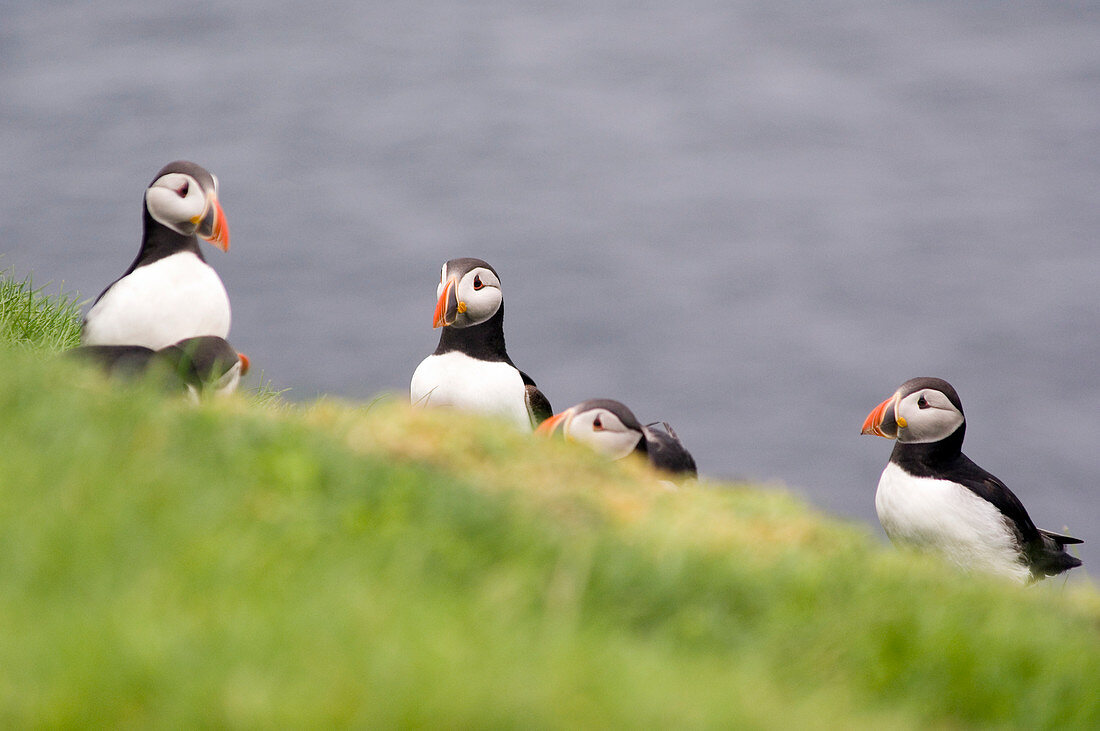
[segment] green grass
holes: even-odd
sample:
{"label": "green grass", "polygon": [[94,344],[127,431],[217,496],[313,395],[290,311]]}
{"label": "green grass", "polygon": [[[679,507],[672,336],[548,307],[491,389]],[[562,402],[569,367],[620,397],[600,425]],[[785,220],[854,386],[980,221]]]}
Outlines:
{"label": "green grass", "polygon": [[366,407],[332,401],[273,410],[236,398],[195,406],[139,385],[121,388],[41,350],[0,345],[0,677],[0,726],[383,726],[872,728],[963,727],[1100,728],[1100,595],[1088,584],[1024,587],[956,573],[944,565],[881,546],[867,528],[823,516],[782,491],[703,483],[669,492],[641,463],[609,464],[567,444],[545,443],[490,422],[437,412],[414,412],[394,399]]}
{"label": "green grass", "polygon": [[20,280],[15,279],[14,274],[10,271],[0,271],[0,341],[14,346],[42,350],[61,350],[73,347],[79,343],[81,318],[79,301],[61,291],[53,295],[43,294],[43,288],[35,288],[30,277]]}

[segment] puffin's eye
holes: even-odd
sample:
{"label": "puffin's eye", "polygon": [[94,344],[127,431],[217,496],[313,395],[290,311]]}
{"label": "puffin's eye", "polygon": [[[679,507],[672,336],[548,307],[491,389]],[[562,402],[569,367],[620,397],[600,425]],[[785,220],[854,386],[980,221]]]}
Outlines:
{"label": "puffin's eye", "polygon": [[484,285],[479,275],[475,275],[475,278],[473,284],[474,289],[477,290],[483,289]]}
{"label": "puffin's eye", "polygon": [[930,405],[923,394],[919,398],[917,404],[919,409],[926,409],[930,407]]}
{"label": "puffin's eye", "polygon": [[598,415],[594,420],[592,426],[594,431],[603,431],[603,426],[601,420]]}
{"label": "puffin's eye", "polygon": [[186,197],[189,191],[189,181],[184,181],[180,187],[176,191],[178,195],[182,198]]}

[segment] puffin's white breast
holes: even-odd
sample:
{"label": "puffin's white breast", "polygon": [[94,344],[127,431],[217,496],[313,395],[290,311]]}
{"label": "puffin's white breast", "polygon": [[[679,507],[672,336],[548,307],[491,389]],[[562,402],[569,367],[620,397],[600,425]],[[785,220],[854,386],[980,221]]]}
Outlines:
{"label": "puffin's white breast", "polygon": [[875,498],[876,512],[886,533],[894,543],[935,550],[961,567],[999,574],[1026,581],[1030,574],[1005,516],[991,503],[978,496],[963,486],[947,480],[912,476],[891,461],[882,473]]}
{"label": "puffin's white breast", "polygon": [[227,338],[231,320],[229,299],[221,279],[213,269],[191,252],[180,252],[138,268],[112,285],[87,314],[82,342],[91,345],[140,345],[155,349],[165,347],[185,338],[210,335]]}
{"label": "puffin's white breast", "polygon": [[482,361],[458,352],[450,352],[440,355],[432,355],[423,360],[414,371],[410,390],[411,402],[417,406],[444,406],[481,413],[500,415],[513,421],[523,429],[530,429],[531,423],[526,404],[526,389],[518,370],[507,363],[496,361]]}

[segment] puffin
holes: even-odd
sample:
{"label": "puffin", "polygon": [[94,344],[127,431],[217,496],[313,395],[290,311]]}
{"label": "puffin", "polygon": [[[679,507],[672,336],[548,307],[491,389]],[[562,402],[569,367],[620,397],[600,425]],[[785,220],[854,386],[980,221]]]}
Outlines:
{"label": "puffin", "polygon": [[198,241],[200,237],[224,252],[229,249],[229,232],[224,213],[218,199],[218,181],[214,175],[192,161],[174,161],[160,170],[144,193],[144,231],[139,253],[128,269],[96,298],[83,321],[81,344],[142,346],[154,350],[167,347],[187,338],[202,336],[228,337],[231,319],[229,298],[221,278],[206,261]]}
{"label": "puffin", "polygon": [[1079,567],[1082,562],[1065,551],[1065,545],[1083,543],[1080,539],[1037,528],[1020,501],[1003,482],[970,460],[961,451],[966,426],[961,401],[955,389],[943,379],[923,377],[904,382],[896,392],[872,410],[863,423],[862,433],[898,440],[879,481],[875,499],[876,511],[883,529],[894,544],[935,551],[960,567],[1008,577],[1026,584]]}
{"label": "puffin", "polygon": [[241,377],[247,373],[250,366],[249,359],[242,353],[238,353],[225,339],[214,336],[201,336],[187,339],[158,350],[136,345],[81,345],[66,352],[70,357],[97,366],[108,376],[127,379],[153,375],[161,378],[170,391],[186,392],[196,399],[205,394],[227,395],[237,390]]}
{"label": "puffin", "polygon": [[221,396],[236,392],[242,377],[250,370],[250,361],[244,354],[236,351],[225,339],[215,336],[200,336],[186,339],[157,351],[160,356],[173,365],[191,395],[198,397],[206,393]]}
{"label": "puffin", "polygon": [[507,353],[503,331],[504,303],[500,279],[494,268],[483,260],[474,258],[455,258],[443,264],[437,291],[437,301],[433,318],[433,328],[441,328],[438,348],[417,366],[411,379],[410,394],[412,404],[419,407],[440,406],[500,416],[523,429],[531,430],[553,414],[549,401],[528,375],[517,368]]}
{"label": "puffin", "polygon": [[[641,424],[630,409],[620,402],[609,399],[592,399],[573,406],[549,418],[538,427],[536,433],[548,436],[558,433],[570,440],[585,444],[611,460],[621,459],[630,454],[641,454],[657,469],[677,476],[697,477],[696,463],[668,422],[656,422],[646,425]],[[663,426],[663,430],[653,428],[659,423]]]}

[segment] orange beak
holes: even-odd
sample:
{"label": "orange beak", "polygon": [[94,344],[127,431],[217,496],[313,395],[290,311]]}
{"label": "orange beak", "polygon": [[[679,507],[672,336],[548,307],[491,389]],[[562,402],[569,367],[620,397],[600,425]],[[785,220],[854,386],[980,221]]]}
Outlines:
{"label": "orange beak", "polygon": [[450,325],[455,322],[458,312],[458,305],[456,292],[457,280],[452,276],[446,283],[441,293],[434,312],[433,321],[433,329]]}
{"label": "orange beak", "polygon": [[866,435],[872,434],[890,439],[897,438],[897,423],[894,416],[893,409],[896,397],[896,393],[885,400],[872,410],[863,423],[861,434]]}
{"label": "orange beak", "polygon": [[224,212],[215,194],[210,194],[208,211],[201,221],[197,232],[201,237],[224,252],[229,250],[229,232]]}
{"label": "orange beak", "polygon": [[242,353],[238,353],[238,358],[241,364],[240,375],[244,375],[247,374],[250,368],[250,360],[246,355]]}
{"label": "orange beak", "polygon": [[564,411],[552,416],[544,421],[536,428],[535,433],[547,437],[552,436],[560,427],[564,433],[564,427],[572,417],[573,413],[572,409],[568,409]]}

